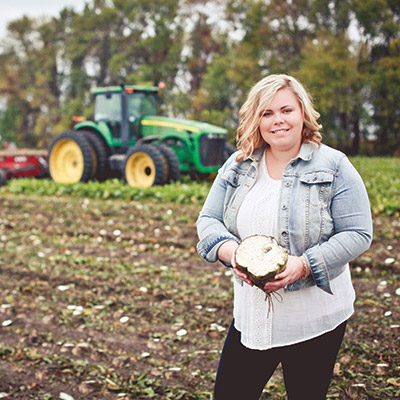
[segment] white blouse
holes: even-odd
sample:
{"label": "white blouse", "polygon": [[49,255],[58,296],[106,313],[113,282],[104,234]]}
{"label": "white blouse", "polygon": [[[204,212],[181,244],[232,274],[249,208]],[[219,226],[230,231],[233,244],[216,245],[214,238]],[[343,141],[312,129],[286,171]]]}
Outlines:
{"label": "white blouse", "polygon": [[[251,349],[264,350],[276,347],[289,345],[310,339],[332,330],[351,316],[354,311],[355,292],[351,280],[348,264],[345,271],[330,282],[333,295],[327,293],[315,286],[291,292],[281,289],[277,292],[282,298],[276,297],[272,299],[273,307],[268,313],[268,304],[265,293],[257,287],[248,285],[235,276],[234,283],[234,310],[235,328],[241,332],[241,343]],[[278,219],[279,197],[281,181],[272,179],[268,173],[264,155],[260,163],[259,172],[255,183],[245,198],[239,210],[237,217],[237,227],[241,240],[251,235],[262,234],[277,237],[278,231]]]}

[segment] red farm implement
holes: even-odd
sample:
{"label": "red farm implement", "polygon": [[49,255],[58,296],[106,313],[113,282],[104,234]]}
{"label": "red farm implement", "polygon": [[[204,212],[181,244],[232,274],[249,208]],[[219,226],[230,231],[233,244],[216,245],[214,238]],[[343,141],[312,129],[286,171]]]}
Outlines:
{"label": "red farm implement", "polygon": [[0,186],[4,186],[9,178],[26,177],[41,177],[47,174],[48,170],[47,157],[47,151],[43,150],[19,149],[13,150],[0,150]]}

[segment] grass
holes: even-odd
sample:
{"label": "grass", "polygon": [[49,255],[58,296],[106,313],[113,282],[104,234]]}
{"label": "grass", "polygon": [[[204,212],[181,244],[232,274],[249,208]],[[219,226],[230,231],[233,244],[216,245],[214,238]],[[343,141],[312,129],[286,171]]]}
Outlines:
{"label": "grass", "polygon": [[351,160],[363,179],[367,189],[370,200],[372,212],[376,215],[400,216],[400,158],[390,157],[355,157]]}
{"label": "grass", "polygon": [[[163,186],[158,186],[142,189],[129,187],[125,182],[119,179],[111,179],[104,182],[91,181],[87,183],[65,184],[58,184],[49,179],[13,179],[9,181],[7,186],[0,191],[16,194],[52,196],[72,196],[80,198],[96,199],[120,199],[141,201],[150,200],[162,203],[171,202],[181,204],[202,204],[207,196],[210,186],[210,182],[194,182],[184,176],[183,181]],[[355,157],[351,160],[363,179],[369,195],[373,215],[400,216],[400,173],[400,158]]]}

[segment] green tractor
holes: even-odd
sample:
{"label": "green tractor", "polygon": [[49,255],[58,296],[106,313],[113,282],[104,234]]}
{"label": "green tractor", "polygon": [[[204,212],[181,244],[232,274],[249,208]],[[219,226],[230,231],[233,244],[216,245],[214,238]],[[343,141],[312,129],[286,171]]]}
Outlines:
{"label": "green tractor", "polygon": [[103,180],[109,177],[122,176],[130,186],[143,188],[167,183],[178,180],[182,173],[198,177],[206,177],[214,174],[230,154],[234,151],[234,147],[226,143],[227,130],[219,127],[200,122],[158,116],[158,95],[161,89],[154,86],[115,86],[94,89],[95,103],[94,117],[92,121],[82,119],[70,130],[57,135],[50,144],[48,158],[50,176],[55,182],[66,183],[85,182],[91,179]]}

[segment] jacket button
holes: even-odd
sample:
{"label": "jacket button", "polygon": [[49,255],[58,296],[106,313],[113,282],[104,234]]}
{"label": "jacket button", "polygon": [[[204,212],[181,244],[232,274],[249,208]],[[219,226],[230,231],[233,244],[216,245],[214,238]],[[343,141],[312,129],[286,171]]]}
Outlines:
{"label": "jacket button", "polygon": [[286,231],[283,231],[282,234],[283,237],[286,237],[288,235]]}
{"label": "jacket button", "polygon": [[285,206],[284,204],[282,207],[283,210],[286,210],[287,208],[286,204]]}
{"label": "jacket button", "polygon": [[286,181],[285,184],[286,187],[289,187],[291,183],[288,181]]}

